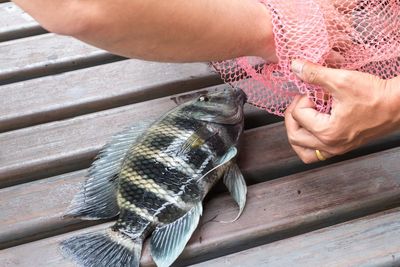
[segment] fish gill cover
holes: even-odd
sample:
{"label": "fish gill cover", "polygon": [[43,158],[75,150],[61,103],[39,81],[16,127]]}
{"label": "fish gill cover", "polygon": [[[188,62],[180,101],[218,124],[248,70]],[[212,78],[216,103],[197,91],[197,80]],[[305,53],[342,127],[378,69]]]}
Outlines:
{"label": "fish gill cover", "polygon": [[279,0],[261,0],[269,9],[272,19],[278,63],[270,63],[260,58],[250,57],[245,57],[213,63],[214,67],[221,75],[225,82],[244,90],[248,97],[248,102],[275,114],[282,116],[286,108],[296,94],[307,94],[314,102],[318,110],[325,112],[330,110],[330,97],[325,95],[318,86],[307,84],[299,80],[290,70],[290,64],[293,59],[302,59],[326,66],[344,69],[361,71],[376,75],[384,79],[389,79],[398,75],[400,71],[399,59],[400,51],[400,33],[399,29],[400,21],[400,1],[395,0]]}

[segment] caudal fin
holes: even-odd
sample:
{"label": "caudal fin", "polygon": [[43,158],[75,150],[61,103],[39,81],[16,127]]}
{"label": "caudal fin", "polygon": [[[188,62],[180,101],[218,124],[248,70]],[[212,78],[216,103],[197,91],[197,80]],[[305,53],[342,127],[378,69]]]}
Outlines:
{"label": "caudal fin", "polygon": [[62,242],[60,246],[64,256],[72,259],[81,266],[90,267],[94,266],[99,267],[119,266],[122,267],[139,267],[142,245],[142,240],[134,240],[120,232],[110,229],[107,230],[100,232],[90,233],[73,237]]}

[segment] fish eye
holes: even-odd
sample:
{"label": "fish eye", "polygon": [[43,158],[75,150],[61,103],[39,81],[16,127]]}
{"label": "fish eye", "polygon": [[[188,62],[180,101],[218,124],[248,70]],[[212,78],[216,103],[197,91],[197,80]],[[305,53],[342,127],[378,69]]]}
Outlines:
{"label": "fish eye", "polygon": [[199,101],[206,102],[210,101],[208,100],[210,99],[206,96],[200,96],[199,99]]}

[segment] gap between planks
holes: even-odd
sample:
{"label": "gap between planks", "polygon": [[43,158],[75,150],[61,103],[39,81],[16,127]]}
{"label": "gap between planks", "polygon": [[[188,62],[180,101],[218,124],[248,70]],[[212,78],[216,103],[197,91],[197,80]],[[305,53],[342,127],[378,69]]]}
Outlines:
{"label": "gap between planks", "polygon": [[[200,224],[179,260],[178,265],[192,264],[224,255],[286,238],[370,214],[400,204],[400,179],[398,175],[400,168],[400,148],[386,151],[347,161],[251,186],[248,193],[248,203],[241,218],[236,222],[228,224],[220,224],[214,220],[224,220],[235,217],[237,209],[230,196],[224,195],[211,199],[206,205],[204,215],[201,220]],[[0,252],[0,266],[73,266],[67,260],[63,259],[58,250],[58,243],[68,237],[75,235],[80,232],[86,232],[105,228],[106,224],[37,241],[7,249]],[[149,250],[147,245],[142,260],[143,266],[154,266],[149,257]]]}
{"label": "gap between planks", "polygon": [[[144,120],[156,120],[165,112],[177,105],[170,97],[166,97],[90,114],[66,120],[36,126],[0,134],[0,142],[2,149],[0,156],[0,186],[3,187],[47,177],[88,167],[91,161],[100,149],[112,135],[135,123],[139,124]],[[247,121],[252,121],[251,117],[264,121],[268,121],[268,116],[264,116],[265,112],[246,106]],[[225,86],[209,88],[209,90],[221,89]]]}
{"label": "gap between planks", "polygon": [[[6,188],[0,190],[0,221],[0,248],[18,244],[47,236],[57,232],[64,231],[78,227],[83,227],[80,221],[72,219],[60,220],[60,216],[69,204],[73,196],[77,192],[85,178],[86,170],[70,173],[50,178]],[[264,151],[272,150],[271,155],[279,156],[279,152],[269,148],[268,143],[260,141],[266,136],[270,140],[279,140],[282,132],[272,125],[245,132],[240,151],[239,165],[246,177],[254,177],[258,175],[260,181],[260,178],[268,179],[268,168],[271,158],[264,155]],[[260,160],[245,160],[251,154],[254,159],[257,156]],[[289,163],[284,167],[292,167]],[[19,212],[25,209],[29,212]],[[290,149],[287,145],[285,151]],[[277,161],[279,166],[279,157]],[[254,150],[255,147],[260,149]]]}
{"label": "gap between planks", "polygon": [[0,1],[0,42],[32,36],[46,33],[46,31],[29,15],[12,2]]}
{"label": "gap between planks", "polygon": [[215,85],[223,83],[218,75],[211,69],[207,63],[192,63],[182,64],[150,62],[132,59],[65,73],[60,75],[44,77],[2,86],[0,92],[0,99],[8,99],[0,107],[0,132],[8,131],[72,117],[126,105],[145,101]]}
{"label": "gap between planks", "polygon": [[[70,119],[4,133],[0,134],[0,142],[2,149],[0,156],[0,188],[52,176],[89,167],[91,161],[100,149],[113,134],[136,122],[148,119],[156,119],[176,105],[169,97],[157,99],[86,115]],[[400,131],[375,141],[357,150],[340,157],[336,157],[326,162],[307,166],[301,163],[295,154],[289,148],[283,123],[271,127],[279,134],[271,140],[271,129],[260,134],[258,138],[261,145],[251,147],[254,152],[247,155],[245,160],[257,162],[261,159],[255,157],[256,151],[275,151],[269,156],[270,162],[260,167],[261,171],[265,168],[271,169],[271,177],[276,177],[307,169],[367,153],[371,153],[400,145]],[[251,122],[253,117],[262,122],[265,112],[246,107],[246,120]],[[285,168],[283,173],[281,166],[294,162],[293,168]],[[268,116],[264,119],[268,121]],[[257,172],[254,177],[256,180]]]}
{"label": "gap between planks", "polygon": [[46,34],[14,40],[0,43],[0,53],[2,56],[0,59],[0,85],[21,81],[25,81],[31,79],[44,76],[57,74],[65,72],[113,62],[123,60],[124,58],[104,51],[86,44],[71,37],[61,36],[50,33]]}
{"label": "gap between planks", "polygon": [[194,267],[206,267],[210,266],[227,267],[231,266],[242,267],[264,266],[273,267],[291,266],[302,267],[316,266],[333,267],[370,266],[400,266],[400,208],[394,209],[333,226],[294,237],[254,248],[216,259],[204,262],[193,266]]}

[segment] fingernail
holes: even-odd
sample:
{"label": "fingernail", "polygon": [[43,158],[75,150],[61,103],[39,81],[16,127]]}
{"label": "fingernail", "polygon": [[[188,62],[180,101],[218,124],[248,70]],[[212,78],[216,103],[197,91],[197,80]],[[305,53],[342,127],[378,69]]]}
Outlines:
{"label": "fingernail", "polygon": [[293,60],[291,63],[291,68],[294,73],[298,75],[301,75],[303,68],[305,63],[299,60]]}

